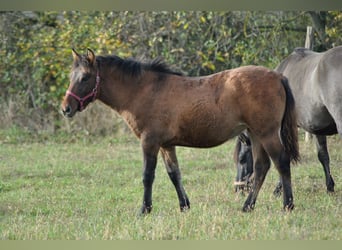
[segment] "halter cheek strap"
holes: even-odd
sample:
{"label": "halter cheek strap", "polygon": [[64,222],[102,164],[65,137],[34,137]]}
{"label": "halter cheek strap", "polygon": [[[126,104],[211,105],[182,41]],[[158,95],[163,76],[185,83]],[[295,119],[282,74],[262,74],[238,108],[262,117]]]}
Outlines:
{"label": "halter cheek strap", "polygon": [[95,101],[95,100],[97,96],[98,88],[99,88],[100,80],[99,71],[97,71],[96,82],[96,84],[92,91],[87,95],[83,97],[81,97],[77,95],[69,90],[67,90],[66,95],[69,95],[73,97],[79,102],[80,106],[80,111],[84,110],[85,107],[84,102],[90,98],[92,98],[91,101],[91,102]]}

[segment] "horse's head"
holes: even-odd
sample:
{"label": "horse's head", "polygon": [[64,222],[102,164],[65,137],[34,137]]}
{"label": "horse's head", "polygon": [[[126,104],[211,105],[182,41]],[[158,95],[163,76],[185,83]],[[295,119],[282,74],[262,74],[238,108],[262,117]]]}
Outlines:
{"label": "horse's head", "polygon": [[86,55],[81,55],[77,53],[73,48],[72,51],[73,59],[73,64],[70,76],[70,84],[62,103],[62,111],[65,116],[69,117],[73,117],[77,111],[82,111],[90,102],[94,101],[97,97],[100,80],[95,54],[92,50],[88,49]]}
{"label": "horse's head", "polygon": [[239,135],[238,140],[236,147],[235,158],[237,170],[237,173],[236,178],[234,184],[236,192],[237,191],[247,189],[249,189],[253,178],[253,159],[252,152],[251,143],[250,139],[245,131]]}

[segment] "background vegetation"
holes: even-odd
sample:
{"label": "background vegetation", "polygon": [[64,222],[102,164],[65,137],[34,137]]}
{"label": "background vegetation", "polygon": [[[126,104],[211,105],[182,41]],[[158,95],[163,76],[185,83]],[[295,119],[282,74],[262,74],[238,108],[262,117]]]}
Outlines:
{"label": "background vegetation", "polygon": [[80,52],[88,47],[101,54],[115,54],[119,56],[151,59],[159,56],[164,58],[172,67],[192,76],[208,74],[226,69],[248,64],[257,64],[273,68],[296,47],[304,45],[307,24],[315,27],[314,50],[319,51],[341,44],[342,13],[338,11],[320,12],[286,12],[282,11],[264,12],[257,11],[209,12],[190,11],[184,12],[80,12],[76,11],[60,12],[23,12],[0,12],[0,89],[0,128],[7,129],[14,125],[32,132],[34,136],[40,133],[52,134],[60,130],[84,134],[107,134],[118,131],[121,127],[121,122],[112,111],[98,104],[94,105],[71,122],[63,119],[59,112],[60,102],[69,83],[68,79],[71,62],[71,48],[75,46]]}

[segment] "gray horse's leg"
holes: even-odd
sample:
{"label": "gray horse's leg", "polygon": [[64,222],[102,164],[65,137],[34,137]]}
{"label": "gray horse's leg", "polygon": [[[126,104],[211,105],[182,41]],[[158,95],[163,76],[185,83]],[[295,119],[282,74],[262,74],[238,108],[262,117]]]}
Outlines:
{"label": "gray horse's leg", "polygon": [[318,158],[322,165],[324,170],[326,181],[326,185],[328,193],[329,192],[334,192],[334,181],[331,175],[330,170],[330,160],[328,151],[327,147],[327,143],[326,136],[315,135],[316,141],[316,145]]}
{"label": "gray horse's leg", "polygon": [[[330,192],[334,192],[334,186],[335,184],[330,172],[330,160],[328,151],[327,147],[327,143],[326,136],[323,136],[315,135],[315,139],[317,151],[317,156],[323,167],[325,175],[327,191]],[[280,179],[273,193],[277,197],[281,195],[282,191],[282,184],[281,179]]]}

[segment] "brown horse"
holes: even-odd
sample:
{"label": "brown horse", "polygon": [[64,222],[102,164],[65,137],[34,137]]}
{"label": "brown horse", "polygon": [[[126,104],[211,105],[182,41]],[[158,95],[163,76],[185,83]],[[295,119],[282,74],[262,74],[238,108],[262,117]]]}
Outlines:
{"label": "brown horse", "polygon": [[181,211],[189,209],[190,203],[182,183],[181,176],[176,155],[175,146],[184,146],[206,148],[219,145],[234,137],[247,128],[251,137],[253,148],[255,179],[253,186],[243,207],[243,211],[249,211],[253,209],[259,192],[270,165],[269,156],[280,173],[284,187],[283,205],[287,211],[294,208],[291,181],[290,162],[299,159],[298,149],[296,119],[294,108],[294,100],[286,79],[282,75],[263,67],[247,66],[221,72],[212,75],[201,77],[187,77],[172,71],[161,60],[155,60],[149,63],[144,63],[129,59],[123,59],[116,56],[96,56],[89,48],[86,55],[80,55],[73,49],[73,65],[70,77],[71,82],[62,103],[62,111],[66,117],[73,117],[77,111],[81,111],[91,102],[98,99],[118,112],[123,118],[141,142],[144,162],[143,178],[144,192],[141,213],[149,213],[152,208],[152,186],[154,179],[158,153],[160,152],[165,164],[169,176],[176,189]]}

